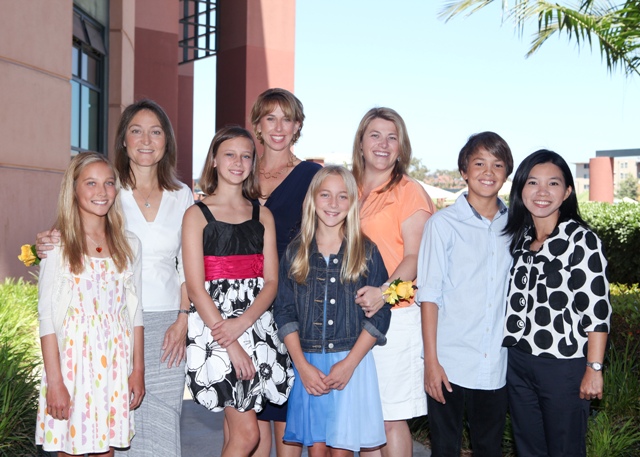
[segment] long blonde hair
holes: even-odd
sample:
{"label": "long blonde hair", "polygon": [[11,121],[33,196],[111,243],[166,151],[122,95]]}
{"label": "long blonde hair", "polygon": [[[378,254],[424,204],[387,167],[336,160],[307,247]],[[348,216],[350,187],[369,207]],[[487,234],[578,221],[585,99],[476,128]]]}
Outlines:
{"label": "long blonde hair", "polygon": [[124,219],[120,201],[117,195],[121,187],[119,175],[110,161],[102,154],[88,152],[79,154],[73,158],[63,177],[62,181],[57,210],[57,219],[54,227],[60,230],[61,234],[62,251],[63,259],[68,263],[72,273],[79,274],[84,269],[84,256],[88,254],[85,232],[80,214],[76,193],[77,180],[83,169],[92,164],[101,162],[106,164],[114,173],[115,179],[116,197],[106,216],[106,242],[117,269],[121,272],[126,268],[128,262],[134,261],[133,252],[126,238]]}
{"label": "long blonde hair", "polygon": [[301,229],[297,238],[299,242],[298,249],[293,258],[289,275],[300,284],[305,282],[310,271],[309,259],[311,248],[316,232],[318,223],[316,211],[315,198],[324,180],[330,175],[341,176],[347,189],[349,208],[347,215],[342,227],[342,232],[346,243],[341,270],[341,283],[354,282],[367,273],[367,256],[365,242],[366,238],[362,233],[360,227],[360,220],[358,204],[358,190],[356,182],[352,174],[342,166],[328,165],[318,171],[311,182],[303,203]]}

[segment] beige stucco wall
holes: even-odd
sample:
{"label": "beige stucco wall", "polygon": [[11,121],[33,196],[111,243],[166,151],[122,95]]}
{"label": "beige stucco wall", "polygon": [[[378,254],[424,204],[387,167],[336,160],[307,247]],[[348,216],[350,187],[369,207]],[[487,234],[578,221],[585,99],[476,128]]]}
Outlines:
{"label": "beige stucco wall", "polygon": [[0,9],[0,111],[0,209],[0,278],[28,276],[28,271],[17,258],[20,245],[33,242],[38,231],[50,227],[53,221],[61,176],[68,163],[70,155],[70,128],[71,98],[69,81],[71,68],[72,6],[71,0],[45,2],[34,0],[24,0],[20,2],[1,2]]}
{"label": "beige stucco wall", "polygon": [[[61,177],[70,160],[71,70],[73,0],[23,0],[0,2],[0,139],[0,257],[0,280],[5,277],[23,277],[30,279],[29,271],[17,258],[20,245],[34,242],[36,233],[53,226]],[[110,150],[118,119],[123,108],[133,101],[135,0],[110,0],[108,132]]]}

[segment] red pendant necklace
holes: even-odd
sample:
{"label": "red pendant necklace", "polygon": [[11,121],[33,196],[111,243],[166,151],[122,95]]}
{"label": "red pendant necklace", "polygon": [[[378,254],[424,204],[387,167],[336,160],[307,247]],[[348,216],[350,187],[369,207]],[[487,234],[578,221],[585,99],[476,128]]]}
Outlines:
{"label": "red pendant necklace", "polygon": [[95,250],[99,253],[101,253],[103,249],[101,245],[104,243],[105,240],[104,237],[100,243],[98,243],[91,238],[87,233],[86,235],[92,243],[96,246]]}

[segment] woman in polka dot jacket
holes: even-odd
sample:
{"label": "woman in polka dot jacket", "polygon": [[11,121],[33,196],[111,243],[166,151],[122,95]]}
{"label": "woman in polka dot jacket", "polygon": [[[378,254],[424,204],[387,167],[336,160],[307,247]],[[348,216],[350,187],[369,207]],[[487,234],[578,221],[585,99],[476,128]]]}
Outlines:
{"label": "woman in polka dot jacket", "polygon": [[572,175],[566,161],[555,152],[539,150],[526,158],[516,171],[510,197],[509,219],[504,233],[512,236],[511,251],[514,261],[511,267],[503,345],[509,348],[507,379],[510,409],[518,456],[586,456],[585,440],[590,399],[602,398],[603,386],[602,365],[610,323],[609,284],[605,272],[607,263],[602,251],[602,242],[580,217]]}

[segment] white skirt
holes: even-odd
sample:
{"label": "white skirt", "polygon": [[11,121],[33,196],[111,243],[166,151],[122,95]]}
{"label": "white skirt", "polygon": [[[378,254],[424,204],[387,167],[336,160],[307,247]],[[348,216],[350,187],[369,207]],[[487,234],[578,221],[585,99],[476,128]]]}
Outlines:
{"label": "white skirt", "polygon": [[387,339],[387,344],[383,346],[375,346],[372,351],[376,364],[384,421],[404,420],[427,415],[427,397],[424,387],[424,362],[422,356],[423,344],[421,328],[421,318],[420,307],[414,303],[409,307],[393,309],[389,330],[386,335]]}

